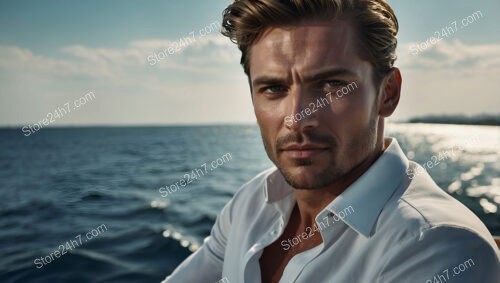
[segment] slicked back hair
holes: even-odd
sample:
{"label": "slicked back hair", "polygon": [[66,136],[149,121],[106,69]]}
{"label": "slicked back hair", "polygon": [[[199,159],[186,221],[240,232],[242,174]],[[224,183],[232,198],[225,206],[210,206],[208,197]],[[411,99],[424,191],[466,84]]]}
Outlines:
{"label": "slicked back hair", "polygon": [[355,29],[359,56],[371,63],[374,69],[374,82],[377,86],[393,66],[396,59],[397,35],[399,27],[395,13],[385,0],[236,0],[226,8],[223,13],[222,34],[228,37],[237,44],[242,53],[241,63],[245,72],[250,79],[249,57],[251,47],[268,28],[293,25],[306,21],[345,19],[354,25]]}

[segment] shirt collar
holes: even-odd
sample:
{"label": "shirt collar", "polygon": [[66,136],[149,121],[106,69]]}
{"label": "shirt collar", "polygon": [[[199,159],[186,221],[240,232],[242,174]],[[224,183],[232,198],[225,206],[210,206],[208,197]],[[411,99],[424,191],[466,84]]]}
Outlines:
{"label": "shirt collar", "polygon": [[[318,216],[322,216],[326,210],[340,216],[345,215],[340,219],[357,232],[367,237],[370,237],[374,225],[383,208],[400,183],[407,169],[409,162],[395,138],[387,138],[386,141],[389,145],[379,158],[370,166],[371,167],[353,183],[340,195],[328,205],[325,208]],[[267,172],[271,172],[266,179],[265,191],[265,200],[269,203],[281,200],[293,192],[293,188],[286,183],[284,177],[275,166]],[[353,211],[347,215],[346,211]]]}
{"label": "shirt collar", "polygon": [[265,188],[264,193],[265,191],[265,202],[271,203],[280,200],[286,196],[293,192],[293,188],[285,181],[284,177],[279,170],[275,166],[269,170],[270,174],[267,176]]}

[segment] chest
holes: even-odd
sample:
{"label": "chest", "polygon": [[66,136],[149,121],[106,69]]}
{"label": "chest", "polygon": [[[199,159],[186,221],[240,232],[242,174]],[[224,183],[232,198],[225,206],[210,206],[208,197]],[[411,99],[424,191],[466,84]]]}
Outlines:
{"label": "chest", "polygon": [[286,229],[280,238],[265,248],[264,249],[259,261],[261,273],[261,278],[263,283],[278,283],[289,261],[296,255],[320,245],[323,241],[320,233],[314,230],[299,233]]}

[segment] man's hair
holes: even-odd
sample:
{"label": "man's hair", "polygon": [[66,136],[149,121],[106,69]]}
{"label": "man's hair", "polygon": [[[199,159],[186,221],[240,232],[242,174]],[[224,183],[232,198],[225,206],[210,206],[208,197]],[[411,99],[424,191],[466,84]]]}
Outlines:
{"label": "man's hair", "polygon": [[374,68],[374,81],[377,86],[393,66],[396,59],[397,36],[399,25],[394,12],[385,0],[236,0],[223,11],[222,34],[228,37],[237,44],[242,53],[241,63],[247,76],[250,77],[249,62],[250,48],[268,28],[293,25],[306,21],[344,19],[352,23],[355,27],[359,47],[357,51],[361,58],[370,62]]}

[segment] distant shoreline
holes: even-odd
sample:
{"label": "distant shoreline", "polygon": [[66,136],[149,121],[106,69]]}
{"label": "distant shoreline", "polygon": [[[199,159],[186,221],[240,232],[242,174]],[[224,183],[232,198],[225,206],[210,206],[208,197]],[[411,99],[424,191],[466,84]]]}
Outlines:
{"label": "distant shoreline", "polygon": [[402,122],[409,123],[418,123],[441,124],[469,125],[488,126],[500,126],[500,115],[488,115],[483,115],[474,116],[452,115],[434,115],[419,117],[411,118]]}

